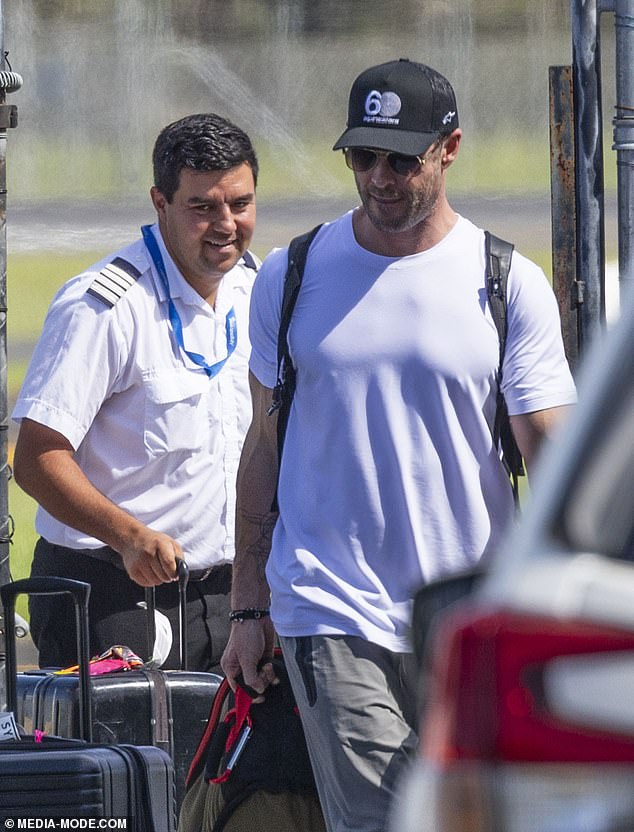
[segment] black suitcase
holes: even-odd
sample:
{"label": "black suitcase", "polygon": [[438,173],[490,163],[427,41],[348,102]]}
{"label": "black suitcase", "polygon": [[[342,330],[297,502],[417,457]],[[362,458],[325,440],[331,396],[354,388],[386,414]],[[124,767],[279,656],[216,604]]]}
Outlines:
{"label": "black suitcase", "polygon": [[140,832],[175,832],[177,823],[173,766],[165,753],[155,747],[107,746],[84,743],[78,740],[45,740],[38,742],[25,738],[15,742],[0,742],[0,818],[62,817],[127,818],[130,828]]}
{"label": "black suitcase", "polygon": [[[29,734],[39,730],[51,735],[71,738],[88,737],[101,744],[153,745],[166,751],[173,760],[175,769],[177,808],[185,794],[185,778],[208,718],[210,704],[222,680],[217,674],[185,671],[142,670],[92,676],[89,681],[90,693],[90,726],[82,724],[80,687],[82,683],[81,675],[58,676],[49,671],[24,672],[17,675],[17,719]],[[185,596],[186,574],[181,578],[180,631],[181,666],[186,666]],[[81,621],[87,618],[87,603],[79,596],[75,614]],[[148,622],[153,623],[153,593],[147,592]],[[14,584],[18,592],[31,592],[29,579]],[[153,642],[153,636],[150,632],[148,641]],[[45,585],[48,578],[39,578]]]}
{"label": "black suitcase", "polygon": [[[89,742],[91,731],[90,681],[87,661],[80,661],[80,727],[86,738],[70,740],[53,737],[25,736],[20,739],[0,742],[0,818],[11,819],[14,825],[17,818],[126,818],[129,827],[137,832],[175,832],[177,822],[173,763],[165,752],[154,747],[100,745]],[[70,593],[76,602],[79,655],[85,657],[88,651],[88,631],[86,615],[81,615],[82,602],[87,601],[89,585],[64,579],[48,578],[0,586],[0,594],[5,612],[7,709],[15,714],[16,699],[15,598],[27,589],[34,594]]]}

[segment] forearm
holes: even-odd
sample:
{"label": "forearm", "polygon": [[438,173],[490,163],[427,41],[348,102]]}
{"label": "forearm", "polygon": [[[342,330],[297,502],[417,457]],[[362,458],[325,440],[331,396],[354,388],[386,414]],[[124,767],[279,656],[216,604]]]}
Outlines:
{"label": "forearm", "polygon": [[278,516],[271,508],[277,483],[277,459],[275,450],[252,435],[247,436],[238,474],[237,490],[236,539],[236,555],[233,568],[232,595],[232,608],[239,609],[250,607],[264,608],[269,606],[269,591],[265,570],[270,552],[273,532]]}
{"label": "forearm", "polygon": [[278,467],[277,436],[277,412],[269,415],[268,411],[272,398],[272,390],[263,386],[251,372],[249,378],[253,409],[253,419],[245,439],[237,477],[236,552],[233,569],[232,592],[232,605],[235,610],[250,607],[263,608],[269,605],[269,591],[265,570],[271,546],[273,532],[277,519],[277,512],[271,510],[277,485]]}
{"label": "forearm", "polygon": [[46,511],[62,523],[99,540],[117,551],[130,547],[143,531],[144,525],[117,506],[96,489],[77,464],[71,455],[61,450],[45,451],[26,461],[20,461],[16,466],[16,480],[22,489],[41,505]]}
{"label": "forearm", "polygon": [[237,547],[233,568],[232,591],[232,609],[257,608],[269,608],[269,589],[265,571],[271,544],[271,537],[277,515],[272,514],[259,516],[251,514],[238,513],[238,526],[242,527],[241,542]]}
{"label": "forearm", "polygon": [[94,486],[75,461],[73,448],[65,437],[44,425],[25,419],[21,425],[14,457],[14,472],[17,483],[49,513],[59,521],[108,545],[120,554],[125,568],[131,578],[141,585],[150,586],[173,580],[176,572],[176,557],[183,556],[180,544],[167,535],[151,529],[113,503]]}
{"label": "forearm", "polygon": [[510,417],[511,426],[519,449],[525,461],[529,476],[532,471],[540,449],[546,439],[551,436],[566,417],[571,408],[567,406],[563,406]]}

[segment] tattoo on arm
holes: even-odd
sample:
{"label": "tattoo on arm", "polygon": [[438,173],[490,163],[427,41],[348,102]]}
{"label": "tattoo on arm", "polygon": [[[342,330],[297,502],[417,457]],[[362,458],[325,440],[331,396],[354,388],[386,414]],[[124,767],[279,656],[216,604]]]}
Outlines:
{"label": "tattoo on arm", "polygon": [[271,548],[272,536],[275,525],[278,517],[277,513],[269,512],[263,515],[259,514],[252,514],[245,512],[241,512],[242,520],[254,530],[258,530],[257,536],[253,540],[246,548],[246,552],[258,561],[258,569],[263,575]]}

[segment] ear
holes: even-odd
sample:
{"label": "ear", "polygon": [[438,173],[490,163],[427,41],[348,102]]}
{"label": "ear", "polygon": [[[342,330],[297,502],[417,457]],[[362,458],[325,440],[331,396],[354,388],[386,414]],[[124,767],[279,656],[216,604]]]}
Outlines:
{"label": "ear", "polygon": [[168,201],[164,195],[156,186],[152,186],[150,190],[150,194],[152,202],[157,213],[160,219],[164,216],[165,208]]}
{"label": "ear", "polygon": [[445,140],[442,147],[441,164],[443,169],[449,167],[455,160],[458,154],[462,133],[462,131],[457,127]]}

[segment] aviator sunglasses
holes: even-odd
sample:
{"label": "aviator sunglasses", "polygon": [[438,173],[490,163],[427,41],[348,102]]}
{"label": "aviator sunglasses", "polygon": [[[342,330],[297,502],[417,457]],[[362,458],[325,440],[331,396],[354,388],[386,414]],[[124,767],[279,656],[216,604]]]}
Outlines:
{"label": "aviator sunglasses", "polygon": [[426,163],[428,154],[433,150],[436,145],[435,143],[424,155],[407,155],[394,152],[388,152],[356,147],[343,149],[347,166],[353,171],[363,173],[368,172],[374,168],[380,158],[385,158],[393,172],[400,176],[406,176],[417,173]]}

